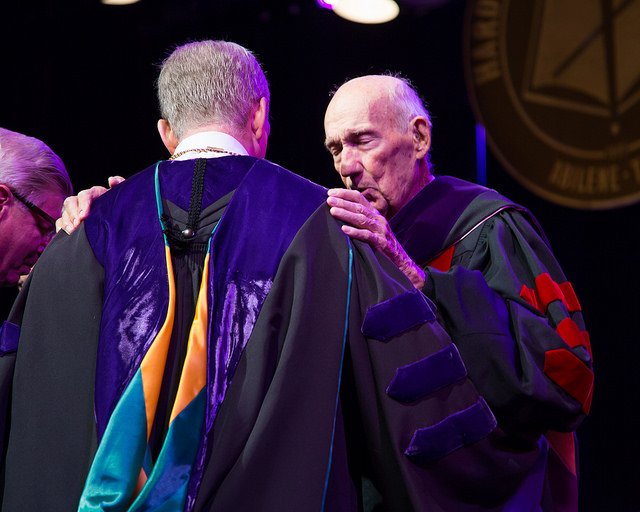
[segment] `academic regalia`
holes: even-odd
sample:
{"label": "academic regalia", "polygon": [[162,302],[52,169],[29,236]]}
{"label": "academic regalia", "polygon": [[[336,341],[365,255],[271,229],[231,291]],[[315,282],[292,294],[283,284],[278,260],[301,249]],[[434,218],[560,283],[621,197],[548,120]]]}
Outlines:
{"label": "academic regalia", "polygon": [[577,511],[577,473],[573,432],[588,412],[591,403],[593,380],[590,342],[573,287],[563,274],[539,225],[530,212],[492,190],[451,177],[438,177],[408,203],[391,221],[391,227],[410,257],[426,269],[428,277],[424,293],[435,302],[468,370],[470,377],[491,408],[505,434],[505,450],[512,449],[516,457],[531,457],[530,469],[513,478],[514,503],[524,496],[531,508],[509,508],[509,500],[503,506],[507,510]]}
{"label": "academic regalia", "polygon": [[523,465],[495,449],[504,439],[494,416],[470,379],[457,349],[438,322],[435,307],[387,259],[361,243],[351,243],[327,210],[326,190],[264,160],[245,157],[207,159],[195,243],[210,229],[213,233],[204,250],[177,247],[185,218],[192,219],[194,161],[163,162],[128,179],[93,203],[90,217],[70,236],[59,234],[42,255],[23,294],[25,314],[10,327],[16,345],[11,418],[3,511],[83,510],[306,511],[362,511],[362,477],[371,481],[379,493],[382,510],[476,511],[493,509],[504,497],[490,486]]}

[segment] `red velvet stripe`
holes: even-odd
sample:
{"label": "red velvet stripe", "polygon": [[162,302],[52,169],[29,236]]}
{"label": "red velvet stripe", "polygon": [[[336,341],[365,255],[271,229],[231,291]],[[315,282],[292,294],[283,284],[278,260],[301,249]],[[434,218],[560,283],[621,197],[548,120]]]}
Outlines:
{"label": "red velvet stripe", "polygon": [[523,299],[533,307],[539,311],[541,310],[535,290],[532,289],[523,284],[519,294],[519,296]]}
{"label": "red velvet stripe", "polygon": [[540,306],[544,312],[550,303],[556,300],[561,300],[567,309],[571,312],[581,311],[581,307],[572,285],[569,281],[559,284],[554,281],[548,273],[543,273],[536,277],[535,284]]}
{"label": "red velvet stripe", "polygon": [[564,389],[567,393],[573,397],[580,403],[585,414],[588,414],[591,405],[594,379],[592,371],[576,356],[567,349],[561,348],[552,350],[545,352],[544,372],[551,380]]}
{"label": "red velvet stripe", "polygon": [[585,347],[591,355],[591,349],[589,337],[586,331],[581,331],[576,323],[571,318],[564,318],[558,325],[556,330],[561,337],[570,347],[574,348],[581,345]]}
{"label": "red velvet stripe", "polygon": [[444,252],[435,258],[430,261],[427,265],[438,270],[443,272],[447,272],[451,268],[451,264],[455,248],[456,247],[452,245]]}
{"label": "red velvet stripe", "polygon": [[567,308],[570,312],[574,312],[581,311],[581,306],[576,295],[574,290],[570,282],[567,281],[558,285],[561,289],[565,299],[565,304]]}
{"label": "red velvet stripe", "polygon": [[567,433],[555,431],[548,431],[545,435],[552,449],[557,455],[559,459],[573,475],[577,474],[575,451],[575,442],[574,433],[572,432]]}
{"label": "red velvet stripe", "polygon": [[557,300],[562,300],[564,303],[564,295],[561,289],[548,273],[543,273],[536,277],[535,282],[537,293],[540,300],[543,311],[547,308],[550,303]]}

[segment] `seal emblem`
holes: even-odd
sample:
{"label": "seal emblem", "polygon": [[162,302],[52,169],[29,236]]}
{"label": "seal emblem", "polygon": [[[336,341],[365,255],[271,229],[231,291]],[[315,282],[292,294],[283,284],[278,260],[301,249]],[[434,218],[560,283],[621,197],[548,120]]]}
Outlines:
{"label": "seal emblem", "polygon": [[600,209],[621,206],[640,200],[640,21],[640,0],[469,0],[467,7],[465,30],[465,67],[468,90],[476,117],[485,127],[491,148],[508,171],[529,190],[551,201],[575,208]]}

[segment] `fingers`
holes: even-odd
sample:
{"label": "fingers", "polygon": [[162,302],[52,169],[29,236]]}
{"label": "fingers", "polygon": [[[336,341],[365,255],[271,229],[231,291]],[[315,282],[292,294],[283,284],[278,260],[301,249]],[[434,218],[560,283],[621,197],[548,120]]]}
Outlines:
{"label": "fingers", "polygon": [[28,274],[24,275],[21,275],[20,277],[17,285],[19,290],[21,290],[28,277]]}
{"label": "fingers", "polygon": [[110,189],[126,180],[124,178],[120,176],[112,176],[108,178],[108,185]]}
{"label": "fingers", "polygon": [[78,199],[78,211],[76,212],[76,216],[77,224],[88,216],[91,204],[94,200],[103,194],[108,190],[101,186],[95,186],[91,188],[80,192],[79,192],[77,197]]}
{"label": "fingers", "polygon": [[56,221],[56,229],[59,230],[58,225],[70,235],[76,228],[75,221],[78,210],[78,196],[70,196],[64,200],[61,218]]}
{"label": "fingers", "polygon": [[353,190],[340,188],[328,189],[328,194],[329,198],[333,197],[342,199],[348,201],[358,203],[369,208],[370,204],[363,194],[357,190]]}
{"label": "fingers", "polygon": [[371,231],[367,229],[361,229],[348,225],[343,225],[341,228],[344,233],[348,236],[353,239],[359,240],[366,243],[376,249],[382,250],[381,243],[381,238],[378,234]]}
{"label": "fingers", "polygon": [[350,192],[354,192],[359,195],[362,201],[358,200],[353,200],[336,196],[329,196],[327,199],[327,203],[332,207],[336,207],[372,218],[380,216],[379,211],[378,213],[358,191],[348,191]]}
{"label": "fingers", "polygon": [[61,227],[70,235],[84,219],[88,216],[92,202],[108,190],[100,186],[94,186],[92,188],[80,191],[77,196],[70,196],[64,200],[62,214],[60,221]]}
{"label": "fingers", "polygon": [[346,208],[334,206],[330,208],[330,214],[335,218],[357,228],[367,229],[371,231],[375,231],[379,229],[379,227],[375,221],[375,219],[370,217],[366,213],[362,213]]}

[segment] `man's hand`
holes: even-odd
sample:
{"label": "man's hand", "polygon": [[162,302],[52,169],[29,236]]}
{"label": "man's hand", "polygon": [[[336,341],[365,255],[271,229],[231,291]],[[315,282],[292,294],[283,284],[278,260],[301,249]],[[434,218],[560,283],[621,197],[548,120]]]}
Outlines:
{"label": "man's hand", "polygon": [[333,217],[346,223],[342,228],[343,232],[350,237],[367,243],[387,256],[409,279],[417,289],[422,289],[425,283],[425,273],[407,254],[392,232],[388,222],[367,200],[359,191],[343,189],[329,189],[327,202],[330,207],[330,212]]}
{"label": "man's hand", "polygon": [[[92,202],[107,191],[107,188],[100,186],[94,186],[92,188],[80,191],[77,196],[69,196],[64,201],[61,216],[56,222],[56,231],[63,229],[70,235],[87,216],[88,216]],[[108,177],[108,185],[110,189],[125,180],[119,176]]]}

